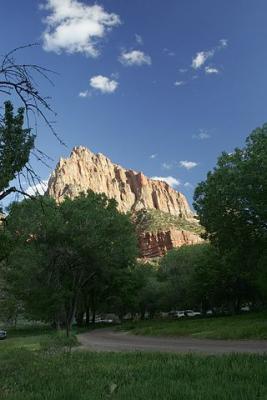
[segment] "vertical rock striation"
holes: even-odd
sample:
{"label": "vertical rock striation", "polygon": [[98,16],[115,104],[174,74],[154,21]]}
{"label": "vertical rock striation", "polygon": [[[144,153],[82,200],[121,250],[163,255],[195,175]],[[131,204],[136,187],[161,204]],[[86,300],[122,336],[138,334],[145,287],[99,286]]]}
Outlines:
{"label": "vertical rock striation", "polygon": [[147,178],[143,173],[123,168],[113,163],[106,157],[102,154],[95,154],[84,147],[75,147],[72,152],[69,158],[60,160],[55,170],[49,180],[47,194],[53,197],[59,202],[63,200],[65,196],[73,198],[81,192],[90,189],[98,193],[104,193],[110,198],[115,198],[118,204],[118,209],[123,212],[133,211],[137,211],[141,209],[156,209],[183,218],[189,219],[193,218],[193,214],[184,195],[176,191],[163,181],[157,181]]}

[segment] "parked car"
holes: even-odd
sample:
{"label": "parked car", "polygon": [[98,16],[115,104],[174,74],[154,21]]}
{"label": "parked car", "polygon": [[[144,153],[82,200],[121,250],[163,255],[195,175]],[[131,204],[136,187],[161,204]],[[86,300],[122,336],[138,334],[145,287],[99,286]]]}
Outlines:
{"label": "parked car", "polygon": [[112,319],[96,318],[95,323],[113,323],[113,320]]}
{"label": "parked car", "polygon": [[6,339],[7,337],[7,332],[5,330],[1,330],[0,328],[0,340]]}
{"label": "parked car", "polygon": [[196,311],[190,310],[185,310],[184,313],[185,316],[189,317],[193,317],[201,315],[201,313]]}
{"label": "parked car", "polygon": [[185,312],[183,311],[170,311],[168,314],[170,315],[168,316],[174,319],[181,318],[185,317]]}
{"label": "parked car", "polygon": [[250,310],[250,306],[249,305],[245,305],[241,307],[240,311],[245,312],[249,312]]}

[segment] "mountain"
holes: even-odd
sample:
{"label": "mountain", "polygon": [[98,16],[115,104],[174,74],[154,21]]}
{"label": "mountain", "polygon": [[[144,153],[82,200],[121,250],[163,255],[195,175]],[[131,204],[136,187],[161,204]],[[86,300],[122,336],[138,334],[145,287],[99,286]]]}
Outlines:
{"label": "mountain", "polygon": [[141,257],[153,257],[160,256],[171,248],[186,244],[197,243],[201,241],[199,234],[200,229],[184,195],[170,187],[167,183],[147,178],[143,173],[124,168],[114,163],[101,153],[95,154],[88,149],[80,146],[73,149],[69,158],[60,160],[49,180],[47,194],[53,197],[59,202],[66,196],[73,198],[83,191],[90,189],[98,193],[104,193],[110,198],[115,198],[118,204],[118,209],[122,212],[131,212],[137,228]]}

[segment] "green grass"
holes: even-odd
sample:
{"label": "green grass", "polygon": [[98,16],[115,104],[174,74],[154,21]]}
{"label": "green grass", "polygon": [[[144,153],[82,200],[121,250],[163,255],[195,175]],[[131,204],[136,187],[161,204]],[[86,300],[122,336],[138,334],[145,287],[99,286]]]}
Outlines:
{"label": "green grass", "polygon": [[267,357],[251,355],[205,356],[138,353],[102,353],[78,352],[49,355],[39,351],[35,352],[22,349],[0,351],[0,400],[96,400],[105,399],[128,400],[203,400],[240,400],[267,399]]}
{"label": "green grass", "polygon": [[134,219],[138,232],[156,232],[160,230],[167,230],[172,227],[179,230],[183,230],[192,232],[196,234],[200,234],[203,232],[203,228],[197,222],[191,222],[186,220],[158,210],[152,209],[147,210],[141,210],[135,213]]}
{"label": "green grass", "polygon": [[129,322],[125,323],[117,329],[130,331],[134,334],[140,335],[161,336],[170,336],[181,337],[186,336],[198,338],[223,339],[267,339],[267,312],[263,312],[261,313],[251,313],[235,316],[216,317],[191,319],[184,319],[172,321],[156,320]]}

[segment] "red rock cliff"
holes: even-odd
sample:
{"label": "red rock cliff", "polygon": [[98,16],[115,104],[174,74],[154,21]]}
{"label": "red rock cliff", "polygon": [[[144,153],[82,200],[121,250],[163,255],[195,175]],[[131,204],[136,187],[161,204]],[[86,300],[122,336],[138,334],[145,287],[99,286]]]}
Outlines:
{"label": "red rock cliff", "polygon": [[166,231],[159,231],[155,233],[151,232],[144,232],[139,235],[139,242],[140,256],[144,258],[151,258],[160,257],[166,254],[167,251],[184,245],[188,245],[197,244],[203,242],[199,235],[188,231],[174,229],[172,228]]}

